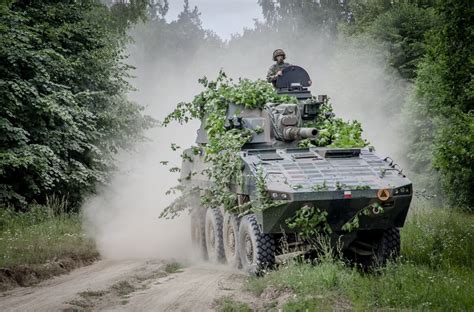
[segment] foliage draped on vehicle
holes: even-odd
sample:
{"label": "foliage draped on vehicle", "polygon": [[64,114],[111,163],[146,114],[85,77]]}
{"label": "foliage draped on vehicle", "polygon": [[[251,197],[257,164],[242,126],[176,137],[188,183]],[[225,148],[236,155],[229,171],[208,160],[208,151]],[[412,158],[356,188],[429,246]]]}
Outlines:
{"label": "foliage draped on vehicle", "polygon": [[[205,160],[211,164],[210,169],[205,172],[212,182],[212,186],[208,191],[208,195],[203,197],[203,205],[216,207],[222,205],[229,210],[236,209],[237,198],[235,193],[229,191],[230,183],[242,183],[241,162],[238,153],[244,144],[250,140],[254,132],[248,129],[234,129],[227,131],[224,125],[227,109],[230,102],[246,108],[253,108],[262,109],[267,102],[280,103],[296,103],[296,98],[278,95],[270,84],[262,80],[252,81],[248,79],[239,79],[237,83],[230,78],[221,70],[215,81],[210,81],[205,77],[198,81],[206,88],[194,98],[192,102],[187,103],[183,102],[178,104],[175,110],[165,118],[162,124],[165,126],[174,121],[185,123],[192,119],[201,119],[205,124],[205,129],[207,133],[209,143],[199,148],[204,148]],[[174,211],[186,208],[171,206],[162,215],[167,215]]]}
{"label": "foliage draped on vehicle", "polygon": [[[205,156],[205,161],[210,163],[210,167],[205,173],[209,177],[212,186],[207,190],[207,194],[202,199],[204,205],[210,207],[224,206],[224,208],[242,213],[250,208],[254,210],[264,209],[271,205],[270,201],[265,200],[266,196],[265,181],[257,176],[256,181],[257,187],[261,185],[257,201],[238,207],[236,193],[230,191],[230,184],[242,185],[243,179],[241,168],[242,164],[238,153],[245,143],[249,142],[255,132],[249,129],[232,129],[228,131],[225,127],[226,115],[229,104],[232,103],[250,109],[263,109],[266,103],[297,103],[297,98],[290,96],[277,94],[271,84],[261,80],[252,81],[240,78],[236,83],[221,70],[216,80],[210,81],[204,77],[198,81],[206,88],[190,102],[179,103],[174,111],[164,118],[162,125],[165,126],[174,121],[181,123],[186,123],[193,119],[201,119],[208,136],[208,144],[195,148],[198,150],[202,148]],[[357,121],[347,122],[333,116],[331,105],[326,101],[321,108],[321,115],[314,121],[309,122],[304,126],[314,126],[320,130],[321,136],[314,140],[303,140],[299,143],[303,146],[360,147],[365,146],[369,143],[362,139],[362,127]],[[170,205],[161,216],[174,216],[177,211],[188,208],[184,205]],[[187,202],[178,200],[174,203],[180,202],[184,204]]]}
{"label": "foliage draped on vehicle", "polygon": [[346,121],[334,115],[332,105],[326,100],[321,106],[317,118],[312,121],[305,121],[303,126],[308,127],[317,128],[319,132],[316,139],[306,139],[299,142],[299,146],[304,147],[316,146],[321,147],[346,148],[364,147],[370,144],[361,136],[363,131],[361,123],[356,120],[350,121]]}

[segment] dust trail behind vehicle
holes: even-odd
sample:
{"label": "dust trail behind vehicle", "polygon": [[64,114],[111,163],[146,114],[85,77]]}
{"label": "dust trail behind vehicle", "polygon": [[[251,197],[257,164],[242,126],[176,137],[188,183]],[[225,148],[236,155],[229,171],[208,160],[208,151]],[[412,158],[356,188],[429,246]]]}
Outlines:
{"label": "dust trail behind vehicle", "polygon": [[[185,55],[177,55],[175,50],[160,50],[159,54],[153,49],[164,39],[147,36],[149,30],[158,24],[150,22],[139,26],[131,33],[135,42],[129,45],[130,63],[137,68],[133,82],[138,89],[131,97],[146,107],[146,112],[160,121],[181,101],[188,101],[202,90],[197,80],[205,75],[213,79],[221,67],[232,77],[264,78],[274,49],[283,48],[287,53],[289,62],[307,68],[313,82],[311,89],[314,94],[328,94],[332,97],[335,112],[343,118],[360,120],[365,130],[365,137],[376,147],[379,154],[394,156],[401,147],[396,143],[402,140],[398,131],[401,104],[399,95],[406,92],[406,84],[395,74],[388,71],[380,51],[370,46],[359,46],[342,37],[330,40],[316,33],[308,33],[289,36],[269,32],[254,35],[238,37],[223,45],[210,45],[204,42],[186,50]],[[101,254],[107,258],[173,257],[184,260],[192,259],[189,237],[189,221],[186,214],[172,221],[160,220],[158,215],[175,197],[163,194],[171,187],[177,184],[178,174],[170,173],[169,169],[180,164],[180,150],[174,152],[169,149],[172,142],[186,149],[193,143],[199,122],[183,125],[172,125],[166,128],[153,129],[147,135],[151,141],[137,146],[135,153],[121,155],[118,165],[119,170],[107,188],[100,189],[96,196],[90,198],[84,205],[85,224],[97,242]],[[161,165],[159,161],[169,161],[168,166]]]}

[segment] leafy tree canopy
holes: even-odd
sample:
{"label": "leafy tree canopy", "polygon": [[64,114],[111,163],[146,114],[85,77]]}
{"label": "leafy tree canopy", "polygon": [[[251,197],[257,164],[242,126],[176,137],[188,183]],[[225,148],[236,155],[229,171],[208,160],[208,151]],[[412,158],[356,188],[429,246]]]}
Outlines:
{"label": "leafy tree canopy", "polygon": [[93,0],[77,1],[16,1],[7,6],[3,6],[0,18],[0,166],[0,205],[25,206],[33,201],[44,203],[47,196],[54,194],[67,197],[70,203],[77,207],[84,195],[94,191],[96,183],[106,182],[108,171],[113,168],[113,159],[118,150],[141,137],[141,130],[151,125],[151,119],[142,115],[140,106],[127,100],[126,93],[130,88],[127,82],[129,67],[123,63],[124,55],[122,45],[123,29],[117,28],[116,17],[112,14],[113,10]]}
{"label": "leafy tree canopy", "polygon": [[308,1],[300,0],[294,1],[272,0],[258,0],[264,16],[266,24],[271,26],[278,30],[292,31],[296,33],[307,30],[317,31],[331,36],[336,34],[338,23],[348,18],[349,13],[347,0],[340,0],[336,1],[330,0],[312,0]]}

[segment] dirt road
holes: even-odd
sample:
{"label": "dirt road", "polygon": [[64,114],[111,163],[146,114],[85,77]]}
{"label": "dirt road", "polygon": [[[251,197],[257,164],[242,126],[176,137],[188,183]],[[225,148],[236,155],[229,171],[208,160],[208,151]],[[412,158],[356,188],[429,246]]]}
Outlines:
{"label": "dirt road", "polygon": [[78,269],[67,275],[60,276],[33,287],[19,288],[0,294],[0,311],[7,311],[211,311],[215,310],[215,300],[226,296],[230,296],[242,300],[242,296],[248,296],[240,290],[245,277],[242,273],[230,271],[227,267],[207,264],[191,266],[180,269],[173,263],[154,260],[112,261],[103,260],[89,266]]}

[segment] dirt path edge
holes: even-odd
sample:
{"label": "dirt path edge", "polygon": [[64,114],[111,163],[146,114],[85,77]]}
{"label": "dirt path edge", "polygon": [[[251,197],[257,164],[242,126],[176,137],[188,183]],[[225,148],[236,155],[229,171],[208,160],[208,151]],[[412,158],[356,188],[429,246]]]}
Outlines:
{"label": "dirt path edge", "polygon": [[64,256],[59,258],[55,258],[45,263],[41,264],[20,265],[6,268],[0,268],[0,293],[18,287],[26,287],[34,285],[44,280],[60,275],[68,273],[77,268],[91,264],[100,259],[100,256],[98,252],[92,252],[85,255],[78,255]]}

